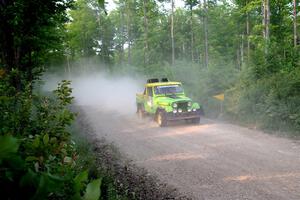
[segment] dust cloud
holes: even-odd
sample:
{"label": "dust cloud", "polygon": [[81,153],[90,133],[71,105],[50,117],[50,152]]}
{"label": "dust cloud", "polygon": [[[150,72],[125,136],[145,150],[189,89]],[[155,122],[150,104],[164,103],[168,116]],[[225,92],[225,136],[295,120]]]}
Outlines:
{"label": "dust cloud", "polygon": [[105,72],[91,72],[89,73],[84,73],[75,75],[71,75],[67,77],[51,74],[46,74],[43,78],[45,83],[43,89],[47,91],[54,90],[59,82],[64,79],[71,80],[71,86],[73,89],[73,95],[75,98],[74,102],[78,105],[83,106],[91,106],[96,109],[99,110],[103,109],[103,111],[113,111],[123,115],[131,114],[136,111],[135,98],[136,93],[143,91],[144,79],[137,80],[129,76],[119,75],[111,75]]}

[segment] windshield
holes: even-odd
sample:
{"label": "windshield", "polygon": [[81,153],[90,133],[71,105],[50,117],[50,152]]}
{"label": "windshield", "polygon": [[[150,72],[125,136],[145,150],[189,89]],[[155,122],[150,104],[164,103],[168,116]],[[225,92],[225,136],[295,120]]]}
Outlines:
{"label": "windshield", "polygon": [[156,86],[155,89],[155,93],[156,95],[165,94],[170,94],[183,93],[183,90],[181,86],[179,85],[169,85],[167,86]]}

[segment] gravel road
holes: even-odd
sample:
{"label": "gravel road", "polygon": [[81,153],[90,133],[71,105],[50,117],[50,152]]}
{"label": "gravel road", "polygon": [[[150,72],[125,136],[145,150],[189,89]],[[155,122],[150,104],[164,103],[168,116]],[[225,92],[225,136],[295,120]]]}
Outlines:
{"label": "gravel road", "polygon": [[155,175],[162,181],[177,189],[181,193],[195,199],[210,199],[214,200],[223,199],[229,200],[246,199],[258,200],[263,199],[277,200],[290,199],[300,200],[300,142],[287,139],[280,138],[238,126],[205,119],[198,125],[189,125],[182,123],[173,124],[169,127],[161,128],[149,118],[139,120],[134,113],[128,114],[118,114],[117,112],[107,111],[99,107],[89,107],[82,107],[89,122],[99,137],[105,137],[108,141],[112,142],[129,158],[138,166],[145,168],[149,173]]}

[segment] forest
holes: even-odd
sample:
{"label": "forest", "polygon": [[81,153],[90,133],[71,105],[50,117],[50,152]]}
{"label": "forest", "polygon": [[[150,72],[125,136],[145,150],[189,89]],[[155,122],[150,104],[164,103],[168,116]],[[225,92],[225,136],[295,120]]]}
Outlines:
{"label": "forest", "polygon": [[299,129],[300,112],[299,97],[300,93],[299,72],[300,59],[299,54],[299,39],[297,31],[297,15],[299,7],[297,1],[198,1],[194,0],[184,1],[184,7],[175,7],[175,1],[116,1],[116,8],[107,14],[96,1],[89,1],[77,0],[73,10],[69,12],[70,21],[66,25],[64,50],[53,62],[73,62],[85,58],[93,58],[96,63],[103,63],[111,73],[129,73],[144,75],[148,77],[165,76],[171,79],[183,81],[189,93],[203,104],[207,114],[216,117],[219,113],[219,102],[214,100],[213,96],[224,92],[226,97],[224,103],[225,117],[258,127],[276,130]]}
{"label": "forest", "polygon": [[[67,74],[82,71],[103,70],[109,73],[135,77],[167,77],[172,80],[183,81],[186,92],[203,105],[206,117],[223,119],[243,125],[276,132],[287,132],[295,137],[300,135],[300,59],[299,0],[182,0],[185,6],[178,6],[175,0],[116,0],[114,9],[108,10],[108,0],[0,0],[0,182],[1,192],[4,199],[93,199],[110,199],[120,199],[114,190],[111,182],[99,175],[93,176],[89,173],[90,157],[76,163],[76,158],[82,156],[78,144],[74,142],[72,124],[77,115],[70,108],[73,102],[71,81],[63,80],[51,95],[39,90],[42,75],[48,71],[62,72]],[[224,94],[225,98],[222,113],[220,113],[220,102],[212,96]],[[93,65],[92,69],[86,69],[84,62]],[[97,190],[101,184],[101,191]]]}

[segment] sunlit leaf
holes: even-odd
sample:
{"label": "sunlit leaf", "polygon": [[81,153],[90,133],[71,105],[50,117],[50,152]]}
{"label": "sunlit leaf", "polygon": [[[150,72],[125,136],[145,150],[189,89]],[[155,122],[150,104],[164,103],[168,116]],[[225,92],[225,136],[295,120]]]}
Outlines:
{"label": "sunlit leaf", "polygon": [[80,173],[75,177],[74,182],[75,191],[79,192],[83,187],[85,181],[86,182],[88,179],[88,171],[84,171]]}
{"label": "sunlit leaf", "polygon": [[100,196],[100,191],[101,179],[96,179],[98,180],[94,180],[90,182],[87,186],[86,191],[84,195],[84,200],[98,200]]}
{"label": "sunlit leaf", "polygon": [[49,141],[49,135],[47,134],[45,134],[43,138],[43,141],[45,145],[47,145]]}

